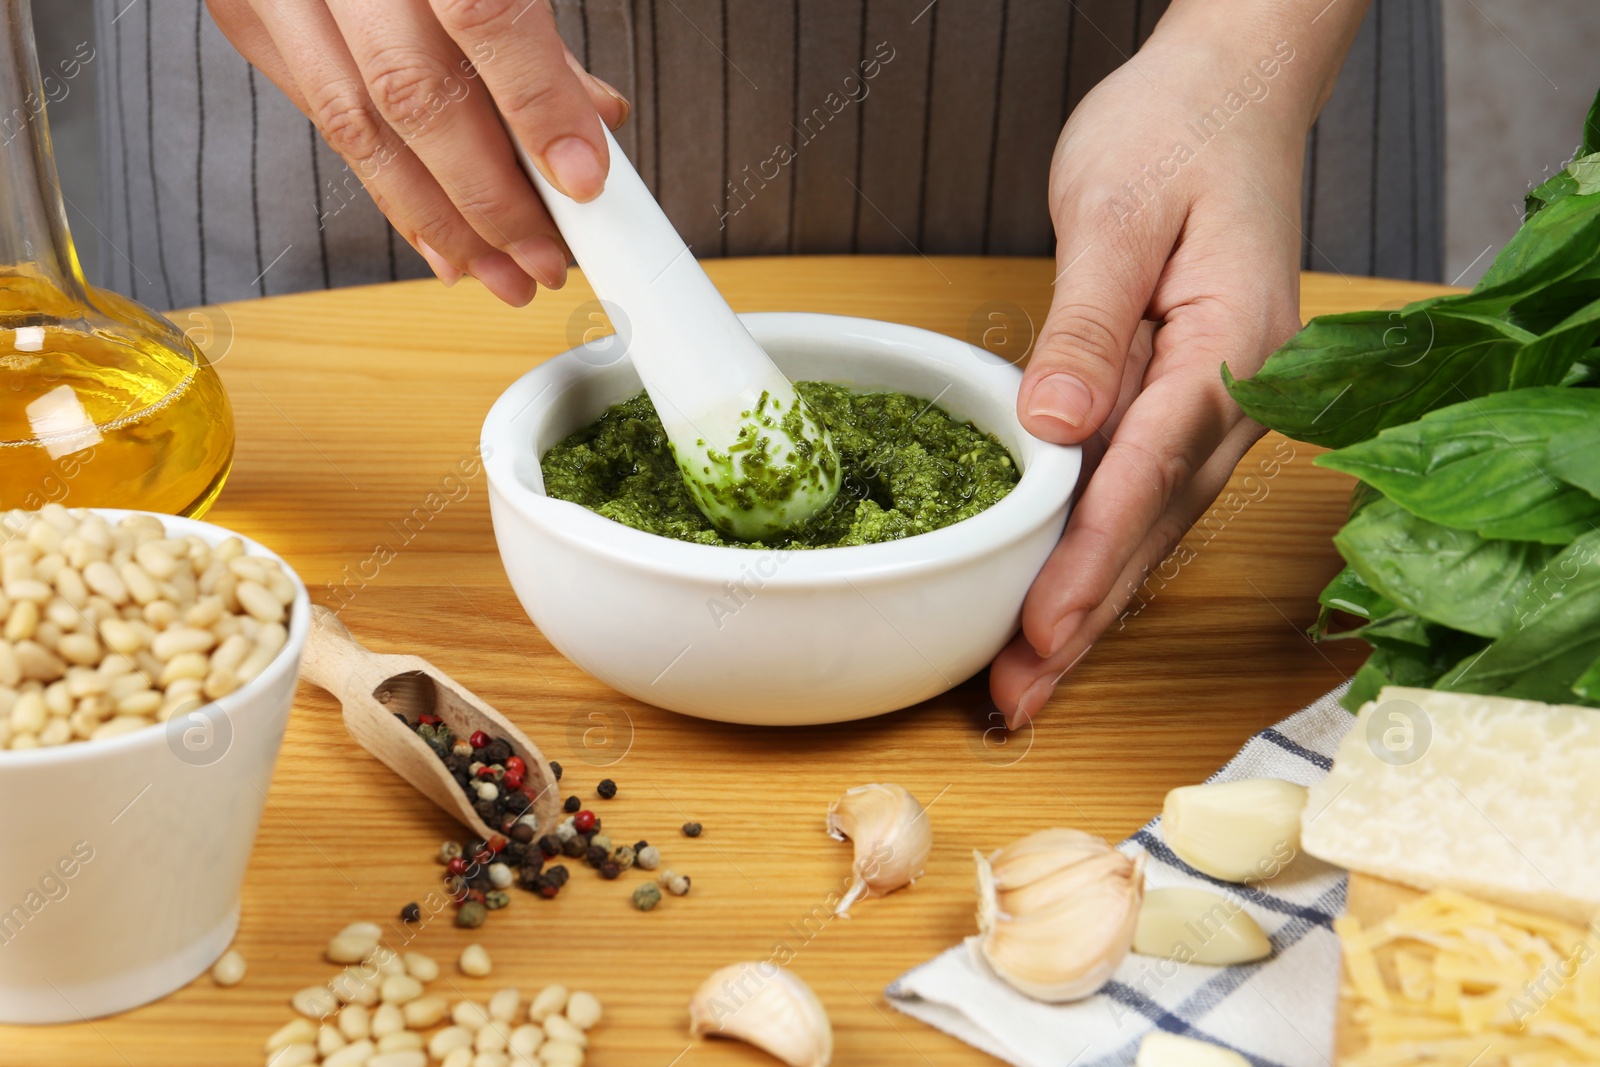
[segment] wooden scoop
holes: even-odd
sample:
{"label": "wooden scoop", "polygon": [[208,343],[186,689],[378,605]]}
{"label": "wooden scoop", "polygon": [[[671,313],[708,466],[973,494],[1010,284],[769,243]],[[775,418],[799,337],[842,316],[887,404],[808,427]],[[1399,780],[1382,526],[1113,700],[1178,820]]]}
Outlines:
{"label": "wooden scoop", "polygon": [[553,832],[561,815],[556,778],[546,758],[515,725],[430,663],[414,655],[377,655],[356,641],[334,613],[322,606],[312,606],[310,632],[301,667],[301,677],[337,697],[342,705],[344,722],[350,735],[362,746],[453,817],[486,840],[501,829],[487,825],[441,759],[415,731],[395,718],[398,714],[414,725],[422,714],[436,715],[461,739],[478,730],[507,741],[526,765],[524,787],[534,794],[532,810],[538,821],[538,835]]}

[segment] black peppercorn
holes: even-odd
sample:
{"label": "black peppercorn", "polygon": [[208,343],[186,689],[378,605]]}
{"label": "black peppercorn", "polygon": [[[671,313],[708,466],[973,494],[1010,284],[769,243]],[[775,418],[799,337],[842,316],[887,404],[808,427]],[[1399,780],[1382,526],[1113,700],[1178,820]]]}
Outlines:
{"label": "black peppercorn", "polygon": [[580,810],[581,806],[581,799],[576,795],[571,795],[565,801],[563,807],[564,812],[571,814]]}
{"label": "black peppercorn", "polygon": [[491,821],[495,818],[496,812],[496,804],[492,801],[479,799],[474,802],[474,809],[477,813],[486,823]]}
{"label": "black peppercorn", "polygon": [[591,845],[585,853],[585,860],[589,865],[598,869],[609,860],[610,853],[603,847]]}
{"label": "black peppercorn", "polygon": [[419,903],[413,902],[405,905],[401,910],[400,917],[403,922],[412,923],[420,921],[421,917]]}
{"label": "black peppercorn", "polygon": [[550,761],[549,765],[555,780],[558,781],[562,778],[563,770],[561,764],[556,761]]}
{"label": "black peppercorn", "polygon": [[494,888],[491,880],[487,873],[476,874],[468,879],[469,886],[473,889],[485,892]]}
{"label": "black peppercorn", "polygon": [[529,846],[510,840],[500,854],[500,861],[510,866],[515,867],[523,865],[528,855]]}
{"label": "black peppercorn", "polygon": [[496,764],[503,765],[513,753],[511,745],[503,739],[496,738],[483,748],[479,757],[487,764]]}
{"label": "black peppercorn", "polygon": [[614,880],[619,876],[622,870],[620,865],[608,859],[600,865],[599,870],[602,877],[608,880]]}
{"label": "black peppercorn", "polygon": [[702,825],[697,822],[686,822],[682,827],[682,831],[684,835],[692,838],[700,836],[702,832]]}
{"label": "black peppercorn", "polygon": [[588,847],[587,841],[582,836],[575,836],[563,843],[562,850],[563,854],[569,857],[578,858],[584,856]]}
{"label": "black peppercorn", "polygon": [[542,875],[542,869],[538,866],[529,865],[521,867],[518,873],[519,884],[525,889],[537,891]]}
{"label": "black peppercorn", "polygon": [[550,877],[555,880],[557,885],[564,885],[567,881],[569,877],[569,870],[563,865],[557,864],[549,868],[545,873]]}
{"label": "black peppercorn", "polygon": [[516,822],[511,828],[509,835],[514,841],[525,844],[531,843],[535,837],[535,828],[527,823]]}
{"label": "black peppercorn", "polygon": [[617,784],[611,779],[607,778],[600,781],[597,786],[597,793],[603,799],[611,799],[617,794]]}
{"label": "black peppercorn", "polygon": [[636,855],[648,846],[648,841],[641,839],[634,844],[633,848]]}
{"label": "black peppercorn", "polygon": [[554,834],[545,834],[538,839],[538,850],[546,857],[553,857],[562,853],[562,844],[558,836]]}
{"label": "black peppercorn", "polygon": [[394,717],[409,728],[414,730],[418,729],[417,724],[412,724],[403,713],[395,712]]}
{"label": "black peppercorn", "polygon": [[535,891],[542,897],[548,899],[554,898],[558,893],[561,887],[561,883],[550,878],[546,875],[539,875]]}

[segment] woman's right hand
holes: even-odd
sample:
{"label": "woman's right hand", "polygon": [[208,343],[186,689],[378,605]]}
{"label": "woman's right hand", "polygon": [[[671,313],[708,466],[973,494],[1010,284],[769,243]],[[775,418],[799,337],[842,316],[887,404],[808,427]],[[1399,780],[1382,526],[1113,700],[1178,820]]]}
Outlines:
{"label": "woman's right hand", "polygon": [[550,4],[535,0],[206,0],[213,17],[228,39],[311,119],[329,145],[343,158],[390,220],[448,286],[468,273],[506,303],[521,307],[533,298],[537,282],[556,289],[564,283],[569,255],[557,229],[516,159],[504,120],[550,183],[580,202],[591,200],[602,191],[610,160],[600,121],[615,129],[626,120],[631,107],[613,88],[584,71],[557,34]]}

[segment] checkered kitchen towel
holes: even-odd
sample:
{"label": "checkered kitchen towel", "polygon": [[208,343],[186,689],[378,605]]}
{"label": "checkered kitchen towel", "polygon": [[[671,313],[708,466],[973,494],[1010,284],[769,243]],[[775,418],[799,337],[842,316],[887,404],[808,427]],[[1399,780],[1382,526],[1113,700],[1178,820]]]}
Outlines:
{"label": "checkered kitchen towel", "polygon": [[[1330,923],[1343,909],[1346,885],[1343,872],[1303,854],[1264,887],[1247,888],[1209,878],[1184,864],[1166,847],[1157,817],[1118,847],[1127,855],[1146,854],[1146,887],[1196,886],[1238,901],[1270,937],[1274,951],[1267,959],[1251,965],[1221,968],[1130,955],[1096,996],[1070,1005],[1043,1005],[1014,992],[973,961],[967,945],[959,945],[902,976],[885,990],[891,1005],[1018,1067],[1108,1067],[1133,1064],[1141,1038],[1153,1028],[1188,1035],[1237,1050],[1257,1067],[1324,1067],[1331,1059],[1339,962],[1338,942]],[[1254,736],[1212,781],[1275,777],[1310,785],[1331,769],[1333,752],[1355,719],[1338,704],[1342,686],[1300,712]]]}

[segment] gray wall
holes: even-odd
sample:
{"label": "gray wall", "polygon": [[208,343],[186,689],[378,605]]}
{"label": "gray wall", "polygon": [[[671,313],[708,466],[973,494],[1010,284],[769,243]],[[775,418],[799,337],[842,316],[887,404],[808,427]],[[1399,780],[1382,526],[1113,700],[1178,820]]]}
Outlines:
{"label": "gray wall", "polygon": [[[1472,284],[1519,223],[1522,192],[1567,161],[1600,76],[1600,3],[1585,0],[1443,0],[1446,85],[1446,279]],[[90,61],[49,114],[69,217],[90,279],[98,277],[98,144],[94,112],[96,61]],[[47,71],[92,38],[91,0],[35,0],[35,19],[42,64]],[[138,0],[100,0],[121,6]]]}

